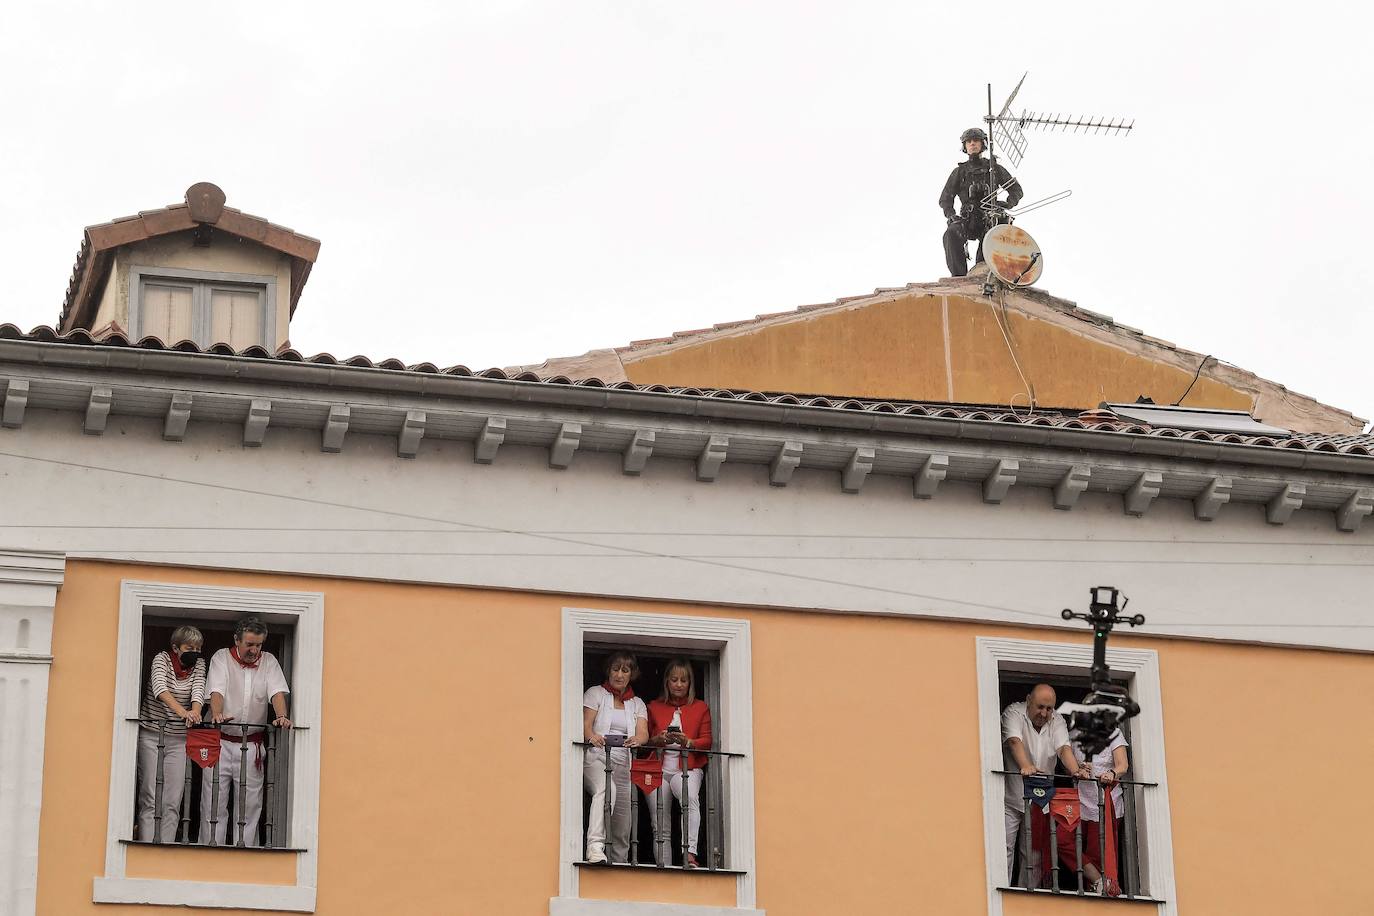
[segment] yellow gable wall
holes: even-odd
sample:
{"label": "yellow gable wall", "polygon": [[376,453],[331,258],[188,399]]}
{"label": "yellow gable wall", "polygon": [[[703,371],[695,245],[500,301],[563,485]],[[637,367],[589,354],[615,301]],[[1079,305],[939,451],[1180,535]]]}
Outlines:
{"label": "yellow gable wall", "polygon": [[[634,383],[828,394],[868,397],[1026,406],[1030,400],[990,304],[958,296],[913,295],[756,328],[638,357],[632,352],[621,354],[627,376]],[[1099,341],[1046,321],[1009,310],[1011,336],[1022,371],[1035,387],[1038,403],[1049,406],[1088,408],[1103,402],[1131,402],[1142,393],[1165,405],[1177,399],[1186,389],[1194,373]],[[1251,396],[1212,379],[1200,378],[1187,398],[1188,405],[1245,410],[1253,408]],[[943,302],[948,300],[948,364],[947,368]]]}
{"label": "yellow gable wall", "polygon": [[[72,561],[56,609],[40,843],[38,913],[167,914],[162,907],[98,907],[90,903],[92,878],[102,873],[120,578],[317,591],[326,595],[318,913],[485,913],[544,916],[557,889],[561,607],[566,605],[749,618],[753,645],[758,901],[773,916],[841,913],[980,913],[986,908],[974,637],[988,635],[1087,643],[1087,635],[920,620],[725,608]],[[1374,664],[1368,656],[1123,637],[1118,643],[1160,651],[1179,898],[1183,913],[1367,913],[1365,824],[1374,818],[1374,795],[1357,789],[1328,798],[1338,766],[1374,757],[1374,734],[1353,725],[1348,706],[1330,699],[1374,694]],[[588,896],[724,904],[734,902],[728,880],[603,872],[584,883]],[[195,857],[201,866],[185,877],[239,880],[284,881],[283,867],[261,863],[276,854],[154,850],[178,855],[138,866],[161,878]],[[1009,916],[1078,912],[1073,902],[1015,897],[1005,903]]]}

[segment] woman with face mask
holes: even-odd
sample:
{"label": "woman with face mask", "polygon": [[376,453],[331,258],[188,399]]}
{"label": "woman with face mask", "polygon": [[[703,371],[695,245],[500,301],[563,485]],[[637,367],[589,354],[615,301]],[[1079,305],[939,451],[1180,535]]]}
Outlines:
{"label": "woman with face mask", "polygon": [[674,659],[668,663],[664,673],[663,694],[648,706],[650,745],[662,748],[662,783],[649,795],[648,804],[654,832],[656,858],[663,864],[671,864],[671,799],[675,799],[687,811],[686,868],[698,868],[697,851],[700,817],[699,796],[708,755],[691,752],[709,749],[712,745],[711,717],[707,704],[696,697],[693,668],[685,659]]}
{"label": "woman with face mask", "polygon": [[[180,819],[179,815],[188,761],[185,748],[187,726],[200,723],[206,677],[206,663],[202,655],[203,635],[196,627],[180,626],[172,633],[170,650],[161,651],[153,659],[146,691],[141,704],[137,765],[138,777],[137,808],[138,840],[153,841],[156,832],[164,843],[175,843]],[[159,770],[163,775],[159,808],[157,778]]]}
{"label": "woman with face mask", "polygon": [[[628,860],[630,829],[630,798],[629,777],[632,749],[645,743],[648,737],[647,712],[644,701],[635,696],[631,683],[640,673],[634,654],[621,650],[611,653],[606,663],[604,683],[586,690],[583,701],[584,741],[591,745],[584,750],[584,789],[591,797],[586,847],[586,862],[606,863],[606,801],[609,793],[611,813],[610,835],[611,849],[610,861],[623,863]],[[608,787],[606,767],[609,752],[612,776]]]}

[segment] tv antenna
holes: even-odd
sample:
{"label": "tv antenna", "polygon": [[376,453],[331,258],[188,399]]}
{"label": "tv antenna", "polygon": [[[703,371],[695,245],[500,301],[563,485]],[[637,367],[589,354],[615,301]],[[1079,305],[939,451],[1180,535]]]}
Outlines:
{"label": "tv antenna", "polygon": [[[1026,71],[995,115],[992,103],[992,83],[987,84],[986,146],[990,164],[990,175],[996,175],[997,160],[996,149],[1001,149],[1013,167],[1019,167],[1029,146],[1025,133],[1026,128],[1123,136],[1133,129],[1135,121],[1122,118],[1053,114],[1023,110],[1020,114],[1015,114],[1012,107],[1028,75]],[[984,295],[991,297],[995,291],[994,276],[1009,287],[1029,286],[1037,281],[1043,269],[1043,256],[1033,238],[1022,230],[1016,236],[1008,235],[996,240],[1005,247],[1002,269],[991,268],[982,288]],[[1016,179],[1009,177],[1007,182],[989,189],[980,202],[986,225],[992,227],[983,239],[985,255],[994,233],[1022,215],[1071,197],[1072,190],[1065,190],[1006,211],[997,202],[998,195]]]}
{"label": "tv antenna", "polygon": [[984,119],[988,126],[990,158],[994,145],[999,142],[1005,147],[1004,154],[1013,167],[1019,167],[1028,147],[1028,141],[1025,134],[1025,129],[1041,129],[1051,132],[1058,131],[1123,136],[1128,135],[1134,126],[1134,119],[1106,117],[1065,115],[1061,113],[1037,112],[1024,110],[1018,115],[1012,112],[1012,105],[1028,75],[1028,70],[1021,78],[998,112],[994,116],[992,105],[992,85],[987,83],[988,112]]}
{"label": "tv antenna", "polygon": [[[987,84],[988,112],[984,119],[988,126],[988,157],[995,161],[994,148],[998,146],[1013,168],[1019,168],[1029,145],[1025,129],[1041,129],[1049,131],[1067,131],[1118,136],[1127,136],[1134,126],[1134,119],[1107,117],[1066,115],[1060,113],[1036,112],[1024,110],[1018,115],[1013,112],[1012,106],[1028,75],[1028,70],[1023,75],[997,113],[993,113],[991,83]],[[1072,190],[1065,190],[1009,211],[1011,216],[1019,216],[1067,198],[1072,194]]]}

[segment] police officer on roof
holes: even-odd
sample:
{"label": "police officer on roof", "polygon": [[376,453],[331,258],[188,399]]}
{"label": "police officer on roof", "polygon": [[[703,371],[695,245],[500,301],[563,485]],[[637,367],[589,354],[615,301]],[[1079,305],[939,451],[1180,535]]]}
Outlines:
{"label": "police officer on roof", "polygon": [[[975,263],[983,261],[982,238],[991,226],[998,222],[995,215],[990,219],[982,204],[986,199],[999,210],[1013,209],[1023,196],[1022,188],[1004,167],[983,157],[987,144],[987,136],[981,128],[970,128],[961,135],[961,149],[969,157],[952,171],[939,198],[948,226],[942,238],[950,275],[956,277],[966,276],[968,269],[966,243],[975,238],[979,242]],[[998,189],[1005,189],[1009,197],[1003,202],[996,201]],[[961,202],[961,212],[956,216],[954,206],[956,196]],[[995,178],[994,182],[989,180],[990,169]]]}

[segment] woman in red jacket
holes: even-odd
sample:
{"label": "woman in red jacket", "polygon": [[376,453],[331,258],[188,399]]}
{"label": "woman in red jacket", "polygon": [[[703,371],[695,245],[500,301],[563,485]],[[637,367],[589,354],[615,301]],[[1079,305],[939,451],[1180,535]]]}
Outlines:
{"label": "woman in red jacket", "polygon": [[690,662],[674,658],[665,668],[663,694],[648,705],[649,745],[661,747],[663,783],[649,795],[649,808],[655,836],[655,852],[659,862],[670,864],[671,802],[664,788],[687,810],[687,855],[685,867],[698,867],[696,852],[701,817],[699,799],[707,755],[690,751],[709,749],[712,744],[711,718],[707,704],[696,698],[693,669]]}

